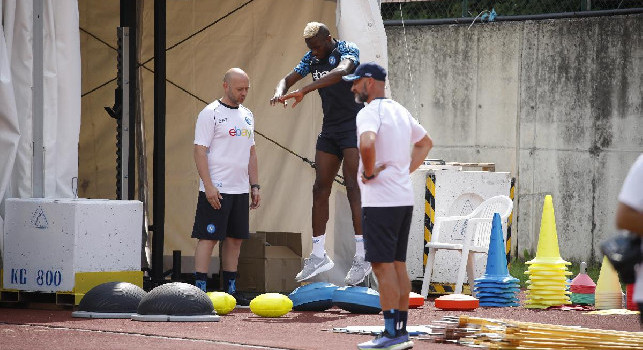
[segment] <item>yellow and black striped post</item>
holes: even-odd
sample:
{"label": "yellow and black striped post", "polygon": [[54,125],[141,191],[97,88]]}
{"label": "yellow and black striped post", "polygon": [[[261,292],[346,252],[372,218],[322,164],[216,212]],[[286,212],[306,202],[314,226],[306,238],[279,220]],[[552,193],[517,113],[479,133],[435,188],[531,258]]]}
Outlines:
{"label": "yellow and black striped post", "polygon": [[428,249],[426,245],[431,239],[431,237],[434,225],[435,215],[435,183],[436,179],[435,174],[429,174],[426,180],[425,203],[424,228],[424,239],[423,262],[423,266],[426,266],[428,255]]}
{"label": "yellow and black striped post", "polygon": [[[507,224],[506,250],[507,267],[509,265],[511,261],[511,237],[512,233],[511,231],[512,227],[513,215],[513,208],[512,211],[508,219]],[[510,200],[514,201],[515,183],[515,178],[511,178],[510,196]],[[514,209],[515,207],[515,203],[513,207]]]}

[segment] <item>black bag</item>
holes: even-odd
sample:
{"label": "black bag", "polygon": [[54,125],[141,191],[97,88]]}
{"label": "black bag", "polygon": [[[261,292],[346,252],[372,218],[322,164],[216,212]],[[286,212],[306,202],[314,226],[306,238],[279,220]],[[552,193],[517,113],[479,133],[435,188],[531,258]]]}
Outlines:
{"label": "black bag", "polygon": [[629,232],[628,234],[615,236],[604,241],[600,244],[600,248],[617,272],[621,283],[628,284],[634,283],[636,279],[636,273],[635,266],[641,262],[642,255],[641,252],[641,236]]}

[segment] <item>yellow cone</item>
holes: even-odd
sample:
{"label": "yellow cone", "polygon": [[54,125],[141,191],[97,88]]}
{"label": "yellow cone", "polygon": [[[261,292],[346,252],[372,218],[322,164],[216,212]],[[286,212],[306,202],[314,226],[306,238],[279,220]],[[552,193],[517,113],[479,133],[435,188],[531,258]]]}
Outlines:
{"label": "yellow cone", "polygon": [[547,195],[544,200],[539,237],[536,255],[537,256],[533,259],[525,263],[528,264],[562,264],[569,265],[570,263],[564,260],[560,256],[556,227],[553,203],[551,195]]}
{"label": "yellow cone", "polygon": [[620,281],[617,273],[611,264],[608,260],[606,256],[604,256],[598,280],[596,284],[595,294],[604,293],[622,293]]}

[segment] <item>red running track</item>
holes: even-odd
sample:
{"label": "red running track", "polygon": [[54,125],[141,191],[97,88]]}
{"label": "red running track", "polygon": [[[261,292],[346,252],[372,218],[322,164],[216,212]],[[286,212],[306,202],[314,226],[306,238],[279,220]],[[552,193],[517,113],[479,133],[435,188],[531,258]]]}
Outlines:
{"label": "red running track", "polygon": [[[71,318],[71,310],[49,310],[0,308],[0,349],[49,349],[53,350],[72,349],[151,349],[155,350],[176,349],[303,349],[307,350],[338,349],[356,349],[357,343],[369,340],[371,336],[330,332],[334,327],[382,325],[382,315],[355,315],[335,308],[325,312],[292,312],[280,318],[264,318],[256,316],[247,309],[236,309],[218,322],[141,322],[124,319],[93,319]],[[482,308],[468,312],[443,311],[435,308],[432,301],[428,301],[423,308],[409,310],[409,325],[429,324],[447,315],[466,315],[470,316],[576,326],[624,331],[641,331],[637,315],[587,315],[580,311],[538,310],[520,308]],[[414,349],[463,349],[455,344],[436,344],[416,339]]]}

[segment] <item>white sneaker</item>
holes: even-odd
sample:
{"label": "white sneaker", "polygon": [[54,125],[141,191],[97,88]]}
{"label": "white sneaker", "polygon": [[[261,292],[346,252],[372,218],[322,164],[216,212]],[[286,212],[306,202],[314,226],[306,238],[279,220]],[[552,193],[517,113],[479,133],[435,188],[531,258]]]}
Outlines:
{"label": "white sneaker", "polygon": [[318,257],[312,253],[309,258],[304,259],[304,266],[302,270],[295,277],[297,282],[301,282],[308,279],[313,277],[323,272],[330,270],[334,265],[333,261],[325,253],[324,257]]}
{"label": "white sneaker", "polygon": [[355,256],[353,260],[352,265],[345,278],[345,283],[348,285],[356,285],[364,281],[365,278],[372,270],[371,264],[362,257]]}
{"label": "white sneaker", "polygon": [[413,348],[413,342],[409,340],[408,334],[397,336],[399,337],[390,337],[388,333],[383,332],[374,339],[367,342],[361,343],[357,345],[358,349],[363,350],[379,349],[388,350],[405,350]]}

